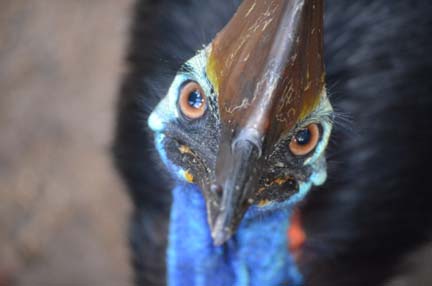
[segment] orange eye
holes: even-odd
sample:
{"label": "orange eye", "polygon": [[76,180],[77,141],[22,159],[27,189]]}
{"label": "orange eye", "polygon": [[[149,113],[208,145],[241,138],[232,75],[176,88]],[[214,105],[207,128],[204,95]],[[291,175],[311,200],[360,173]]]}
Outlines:
{"label": "orange eye", "polygon": [[299,156],[305,155],[311,152],[316,146],[319,140],[320,135],[320,131],[318,125],[313,123],[309,125],[304,129],[299,130],[292,138],[289,144],[289,149],[294,155]]}
{"label": "orange eye", "polygon": [[182,89],[180,93],[179,102],[179,107],[181,111],[187,118],[192,119],[197,119],[203,116],[205,112],[206,108],[206,97],[202,89],[198,83],[192,81],[186,84]]}

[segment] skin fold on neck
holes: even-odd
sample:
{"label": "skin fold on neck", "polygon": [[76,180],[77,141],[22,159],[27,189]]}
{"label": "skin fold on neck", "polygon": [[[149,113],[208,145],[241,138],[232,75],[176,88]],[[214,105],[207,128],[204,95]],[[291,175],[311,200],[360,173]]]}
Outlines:
{"label": "skin fold on neck", "polygon": [[242,222],[235,235],[222,246],[216,247],[213,243],[207,221],[205,203],[198,187],[190,184],[178,185],[173,190],[173,204],[171,212],[169,235],[169,244],[167,254],[167,268],[168,282],[169,286],[186,285],[197,286],[220,285],[234,285],[238,286],[255,285],[299,285],[301,281],[301,276],[289,251],[287,233],[291,211],[283,210],[277,211]]}

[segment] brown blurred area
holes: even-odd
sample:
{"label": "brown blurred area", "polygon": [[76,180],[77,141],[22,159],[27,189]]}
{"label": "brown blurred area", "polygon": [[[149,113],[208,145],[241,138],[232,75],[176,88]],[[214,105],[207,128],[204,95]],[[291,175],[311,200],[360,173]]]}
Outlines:
{"label": "brown blurred area", "polygon": [[[131,270],[128,264],[127,223],[130,205],[122,184],[111,163],[110,150],[115,114],[114,110],[120,77],[124,69],[123,60],[127,41],[131,0],[0,0],[0,286],[52,286],[93,286],[97,285],[118,286],[131,285]],[[427,247],[407,259],[413,275],[397,277],[390,285],[432,285],[430,270],[432,247]]]}
{"label": "brown blurred area", "polygon": [[128,30],[130,1],[121,0],[0,0],[0,286],[21,285],[130,285],[126,229],[130,206],[122,185],[111,163],[109,152],[115,115],[114,111],[119,79],[123,69],[123,56]]}

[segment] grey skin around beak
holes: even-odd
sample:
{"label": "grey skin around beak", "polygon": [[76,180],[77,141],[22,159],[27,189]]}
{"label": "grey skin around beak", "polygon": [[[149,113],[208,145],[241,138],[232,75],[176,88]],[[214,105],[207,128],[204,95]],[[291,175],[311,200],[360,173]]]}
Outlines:
{"label": "grey skin around beak", "polygon": [[234,234],[246,211],[255,201],[260,178],[263,173],[264,159],[273,149],[276,143],[300,121],[310,114],[319,103],[321,93],[324,88],[324,69],[322,53],[323,4],[321,0],[245,0],[225,28],[217,34],[210,46],[206,72],[217,93],[221,125],[221,133],[219,149],[216,162],[215,177],[210,189],[218,195],[207,196],[207,213],[212,235],[215,245],[221,245]]}

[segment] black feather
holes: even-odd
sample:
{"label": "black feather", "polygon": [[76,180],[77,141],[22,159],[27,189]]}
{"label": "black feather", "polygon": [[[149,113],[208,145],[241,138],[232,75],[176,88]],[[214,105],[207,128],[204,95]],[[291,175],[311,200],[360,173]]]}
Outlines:
{"label": "black feather", "polygon": [[430,175],[432,128],[432,98],[429,94],[432,90],[432,58],[428,55],[432,48],[432,23],[430,15],[432,8],[431,1],[329,1],[327,3],[325,27],[325,56],[328,83],[336,85],[333,89],[338,95],[331,102],[340,110],[352,117],[353,132],[348,132],[336,124],[333,136],[334,141],[329,148],[329,171],[327,184],[311,194],[303,210],[308,228],[308,244],[303,265],[309,285],[380,285],[391,277],[398,268],[400,260],[409,252],[430,238],[432,223]]}
{"label": "black feather", "polygon": [[[432,98],[429,94],[432,90],[432,58],[429,54],[432,49],[431,1],[375,0],[328,0],[325,19],[325,58],[331,99],[337,110],[335,129],[329,151],[329,178],[326,185],[312,192],[302,210],[308,234],[308,241],[301,265],[308,285],[380,285],[396,271],[398,263],[405,254],[430,239],[432,220],[429,166],[431,162],[432,116]],[[232,15],[239,1],[195,0],[141,0],[135,5],[127,72],[120,93],[114,152],[116,165],[125,179],[136,207],[131,219],[130,234],[133,261],[136,268],[137,285],[165,285],[165,255],[171,184],[153,149],[153,140],[145,125],[149,112],[166,92],[178,68],[221,29]]]}

